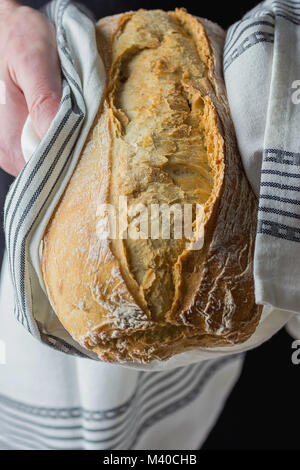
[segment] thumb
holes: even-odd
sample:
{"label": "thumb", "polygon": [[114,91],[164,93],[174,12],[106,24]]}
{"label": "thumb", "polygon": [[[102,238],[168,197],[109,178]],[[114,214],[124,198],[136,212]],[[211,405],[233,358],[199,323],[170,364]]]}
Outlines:
{"label": "thumb", "polygon": [[40,89],[38,92],[31,95],[25,95],[29,111],[33,124],[35,130],[40,139],[45,135],[50,126],[50,125],[56,114],[59,106],[60,100],[59,95],[45,88],[44,90]]}
{"label": "thumb", "polygon": [[56,48],[48,44],[46,48],[43,43],[42,47],[36,47],[20,58],[14,65],[14,79],[20,89],[23,91],[29,112],[36,132],[40,139],[45,135],[58,109],[60,103],[62,82],[59,61]]}

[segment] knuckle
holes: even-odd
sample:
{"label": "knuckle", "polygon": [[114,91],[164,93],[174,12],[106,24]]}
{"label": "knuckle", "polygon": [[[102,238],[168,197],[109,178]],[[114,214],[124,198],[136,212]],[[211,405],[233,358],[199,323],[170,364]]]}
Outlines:
{"label": "knuckle", "polygon": [[46,113],[51,105],[52,107],[54,103],[58,102],[56,95],[52,92],[39,92],[33,99],[30,106],[29,112],[33,115],[37,114]]}

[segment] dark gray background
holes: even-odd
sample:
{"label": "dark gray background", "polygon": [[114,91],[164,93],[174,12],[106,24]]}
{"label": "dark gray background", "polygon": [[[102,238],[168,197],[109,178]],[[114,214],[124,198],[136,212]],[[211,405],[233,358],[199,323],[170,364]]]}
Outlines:
{"label": "dark gray background", "polygon": [[[204,449],[300,449],[300,441],[297,425],[300,419],[300,410],[298,404],[298,389],[300,366],[293,365],[291,361],[292,351],[291,347],[292,339],[283,329],[269,341],[259,348],[247,353],[244,367],[241,378],[235,387],[216,426],[204,444]],[[119,1],[115,0],[107,2],[97,0],[81,1],[92,10],[97,18],[129,10],[135,10],[142,7],[147,9],[160,8],[166,10],[184,6],[190,13],[205,17],[218,23],[225,28],[237,20],[247,11],[259,2],[249,1],[237,2],[232,0],[224,2],[209,1],[203,2],[186,2],[176,3],[172,1]],[[3,221],[3,206],[6,193],[13,179],[0,169],[0,182],[1,228]],[[37,8],[41,7],[46,1],[32,0],[23,3]],[[1,260],[4,247],[4,237],[1,229],[0,234],[0,246]]]}

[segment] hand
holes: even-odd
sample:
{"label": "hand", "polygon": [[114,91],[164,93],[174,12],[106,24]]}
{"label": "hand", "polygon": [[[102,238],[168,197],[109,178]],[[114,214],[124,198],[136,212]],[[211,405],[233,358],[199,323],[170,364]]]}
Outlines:
{"label": "hand", "polygon": [[56,45],[55,28],[42,13],[28,7],[22,6],[13,0],[1,0],[0,9],[0,80],[5,84],[5,104],[0,104],[0,166],[7,172],[16,176],[25,164],[21,149],[21,132],[29,112],[37,135],[42,138],[46,132],[57,111],[61,96],[61,75]]}

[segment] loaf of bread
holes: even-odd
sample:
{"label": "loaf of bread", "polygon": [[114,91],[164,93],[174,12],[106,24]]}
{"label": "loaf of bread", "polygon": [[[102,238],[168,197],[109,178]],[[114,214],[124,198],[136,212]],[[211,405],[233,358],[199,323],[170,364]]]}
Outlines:
{"label": "loaf of bread", "polygon": [[[97,353],[102,360],[114,362],[148,362],[155,359],[164,360],[176,354],[199,347],[211,348],[242,343],[252,335],[260,318],[261,308],[254,303],[253,256],[256,227],[257,202],[244,174],[237,146],[222,74],[222,56],[225,33],[220,27],[204,19],[195,18],[181,8],[171,12],[141,10],[101,19],[96,26],[98,48],[107,70],[106,92],[79,161],[63,195],[50,220],[43,237],[43,275],[51,305],[65,328],[81,345]],[[152,237],[139,230],[140,217],[136,207],[159,207],[164,204],[168,207],[201,207],[201,211],[192,210],[193,238],[175,236],[174,226],[167,238],[159,228],[159,236]],[[118,228],[125,214],[133,236],[112,236],[112,214]]]}

